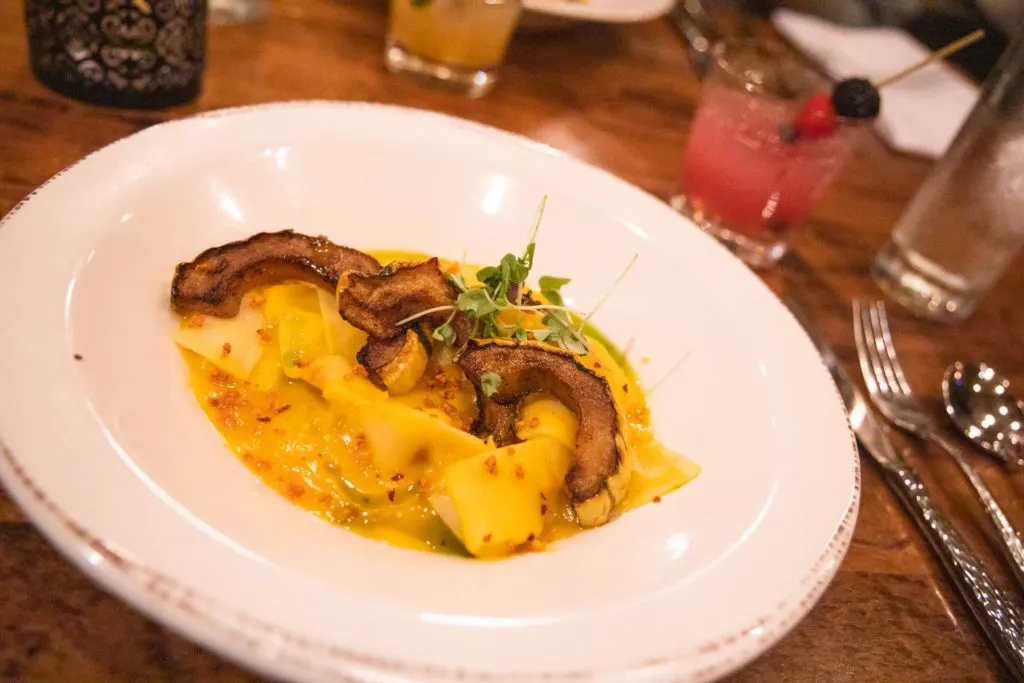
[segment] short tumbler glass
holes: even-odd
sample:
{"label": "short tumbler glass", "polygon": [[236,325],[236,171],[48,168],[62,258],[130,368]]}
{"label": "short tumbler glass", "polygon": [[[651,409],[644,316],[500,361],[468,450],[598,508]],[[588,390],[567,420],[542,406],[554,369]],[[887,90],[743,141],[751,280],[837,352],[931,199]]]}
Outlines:
{"label": "short tumbler glass", "polygon": [[838,118],[835,132],[821,137],[801,137],[793,135],[793,123],[801,107],[815,94],[831,91],[831,83],[781,49],[760,40],[737,40],[716,44],[713,65],[703,89],[682,161],[680,192],[670,200],[673,207],[693,220],[704,231],[716,237],[749,264],[758,268],[774,264],[787,252],[791,231],[805,221],[847,160],[860,133],[859,122]]}
{"label": "short tumbler glass", "polygon": [[426,81],[472,97],[479,97],[493,88],[521,11],[520,0],[391,0],[389,25],[385,56],[387,68],[393,72],[410,74]]}

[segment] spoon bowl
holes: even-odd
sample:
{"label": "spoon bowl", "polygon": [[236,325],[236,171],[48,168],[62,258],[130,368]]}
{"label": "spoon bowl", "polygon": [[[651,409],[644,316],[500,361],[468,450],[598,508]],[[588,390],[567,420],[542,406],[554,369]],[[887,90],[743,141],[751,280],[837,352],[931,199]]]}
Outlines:
{"label": "spoon bowl", "polygon": [[942,384],[946,412],[961,433],[973,443],[1008,464],[1024,466],[1024,405],[1011,393],[1009,380],[984,363],[973,364],[956,361],[947,368]]}

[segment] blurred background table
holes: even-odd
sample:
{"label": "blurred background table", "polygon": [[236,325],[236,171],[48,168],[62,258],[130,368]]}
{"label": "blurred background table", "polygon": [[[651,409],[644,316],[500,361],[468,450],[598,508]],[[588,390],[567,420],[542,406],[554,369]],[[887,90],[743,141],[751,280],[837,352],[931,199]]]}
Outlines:
{"label": "blurred background table", "polygon": [[[37,82],[29,70],[21,2],[0,2],[0,216],[58,170],[108,143],[162,121],[209,109],[273,101],[314,98],[377,101],[446,112],[529,136],[610,171],[663,199],[674,192],[680,156],[700,89],[678,40],[665,20],[630,26],[579,25],[561,32],[517,34],[496,91],[479,101],[459,99],[386,74],[382,59],[387,4],[382,0],[273,0],[268,21],[255,25],[211,27],[205,89],[198,102],[163,113],[96,108],[55,95]],[[735,681],[990,681],[1006,677],[916,532],[866,460],[860,516],[854,541],[835,581],[807,619],[770,652],[735,675]],[[254,680],[250,675],[150,621],[96,587],[49,546],[0,489],[0,679],[16,681]],[[774,291],[801,298],[848,362],[852,359],[850,298],[881,296],[867,274],[871,259],[928,170],[929,163],[895,154],[871,137],[828,194],[780,267],[764,276]],[[946,328],[914,320],[895,307],[892,312],[912,383],[938,402],[941,371],[953,358],[986,359],[1024,385],[1024,358],[1018,350],[1024,319],[1019,293],[1024,285],[1024,269],[1017,267],[1003,280],[966,326]],[[912,457],[978,549],[987,550],[983,516],[948,458],[933,452]],[[1024,526],[1024,474],[1009,475],[980,455],[975,461],[1017,525]],[[746,28],[770,35],[767,25],[758,19]]]}

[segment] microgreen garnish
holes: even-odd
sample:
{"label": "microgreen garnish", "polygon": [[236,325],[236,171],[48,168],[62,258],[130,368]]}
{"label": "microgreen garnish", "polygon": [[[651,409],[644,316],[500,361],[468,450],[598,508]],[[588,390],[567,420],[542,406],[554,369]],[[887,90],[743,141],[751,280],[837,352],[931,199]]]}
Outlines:
{"label": "microgreen garnish", "polygon": [[431,335],[433,339],[440,341],[448,346],[452,346],[455,342],[456,334],[454,329],[451,323],[455,315],[454,310],[445,323],[435,329]]}
{"label": "microgreen garnish", "polygon": [[501,384],[501,378],[497,373],[491,372],[486,372],[481,375],[480,382],[481,389],[485,395],[489,397],[496,393],[499,389]]}
{"label": "microgreen garnish", "polygon": [[560,291],[563,286],[571,282],[570,278],[562,278],[551,276],[542,276],[539,280],[540,293],[553,304],[560,306],[564,304]]}
{"label": "microgreen garnish", "polygon": [[[454,305],[438,307],[419,312],[398,322],[400,326],[427,315],[443,311],[453,311],[448,321],[433,331],[432,338],[452,346],[457,336],[452,323],[455,313],[463,312],[472,324],[472,336],[487,338],[500,337],[525,341],[531,338],[553,344],[578,354],[588,353],[588,347],[580,331],[575,330],[572,317],[576,313],[565,306],[560,293],[560,288],[571,281],[566,278],[547,276],[540,278],[540,292],[551,304],[524,304],[525,285],[534,264],[536,240],[547,199],[543,197],[529,241],[521,256],[510,253],[505,254],[495,266],[483,267],[476,272],[476,279],[481,285],[470,287],[461,274],[451,274],[448,279],[459,294]],[[539,327],[527,329],[523,324],[522,313],[544,313]],[[520,314],[518,320],[499,322],[499,315],[505,311],[515,311]]]}

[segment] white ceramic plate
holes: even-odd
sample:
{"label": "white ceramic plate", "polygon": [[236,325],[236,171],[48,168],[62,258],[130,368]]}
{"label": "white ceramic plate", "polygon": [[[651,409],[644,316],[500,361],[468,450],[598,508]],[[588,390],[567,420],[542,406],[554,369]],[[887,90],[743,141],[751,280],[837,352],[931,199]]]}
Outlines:
{"label": "white ceramic plate", "polygon": [[580,20],[614,23],[631,23],[651,20],[666,14],[675,0],[523,0],[523,5],[528,11]]}
{"label": "white ceramic plate", "polygon": [[[156,126],[91,155],[34,192],[3,221],[0,233],[0,437],[0,475],[11,494],[57,547],[109,590],[192,639],[263,673],[312,681],[703,681],[734,669],[773,644],[809,610],[837,569],[852,535],[859,492],[857,455],[834,386],[806,337],[776,298],[740,262],[656,199],[612,176],[527,139],[438,114],[367,104],[298,103],[232,110]],[[173,266],[208,247],[264,230],[292,228],[360,248],[409,248],[486,263],[522,246],[542,194],[551,196],[538,245],[536,270],[572,276],[569,293],[583,310],[593,304],[635,251],[639,262],[596,320],[620,345],[635,336],[634,357],[646,384],[662,376],[685,353],[688,359],[653,396],[653,421],[663,441],[704,466],[699,479],[662,500],[555,546],[552,551],[490,563],[423,554],[367,540],[322,521],[266,489],[226,448],[191,396],[171,335],[176,323],[166,304]]]}

